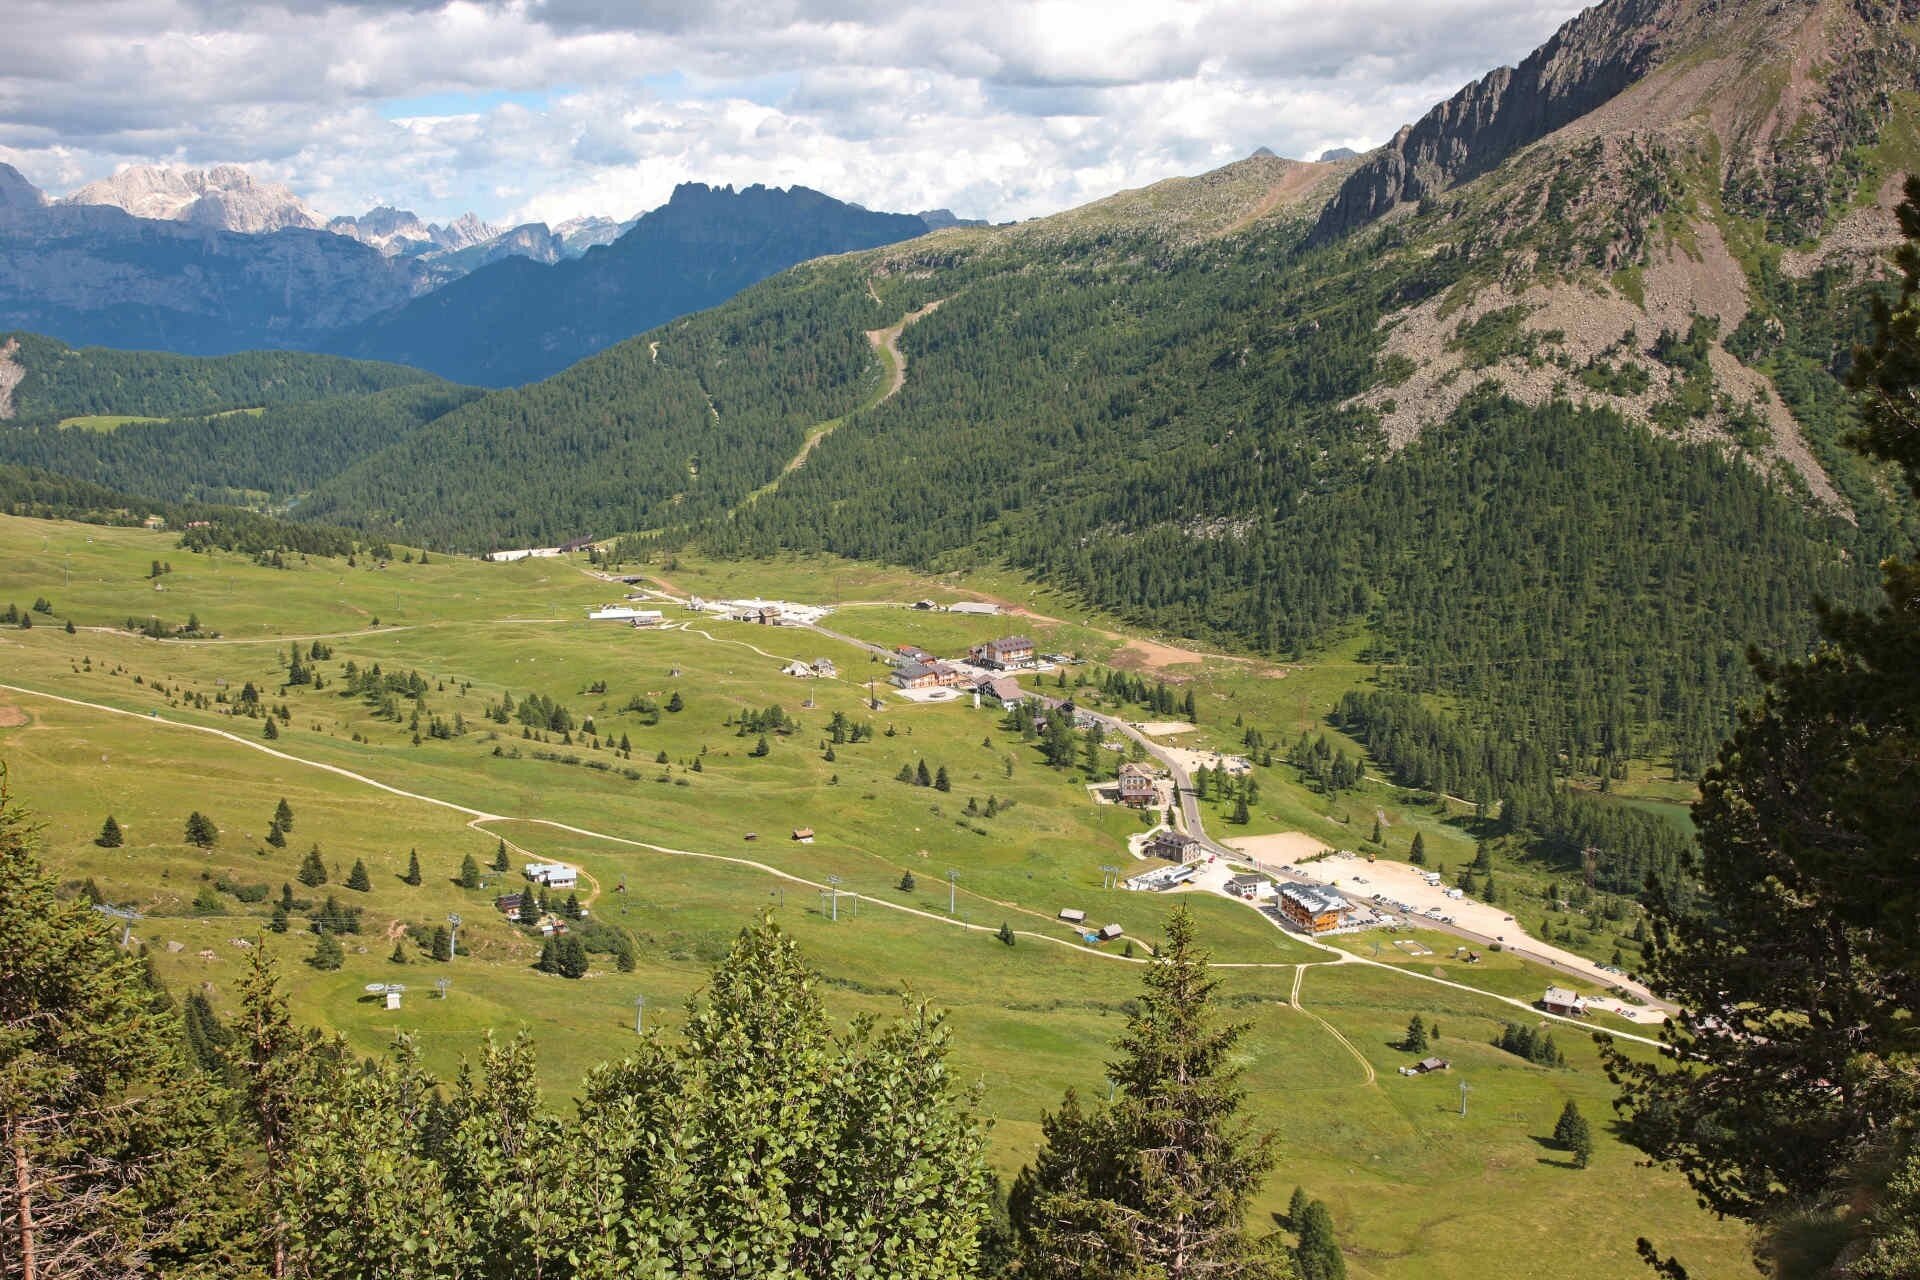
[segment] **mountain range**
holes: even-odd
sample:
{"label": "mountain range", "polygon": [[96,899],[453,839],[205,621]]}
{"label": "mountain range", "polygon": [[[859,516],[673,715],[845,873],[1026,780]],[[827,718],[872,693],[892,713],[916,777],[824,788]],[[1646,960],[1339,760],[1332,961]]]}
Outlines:
{"label": "mountain range", "polygon": [[[811,192],[687,187],[613,243],[551,266],[510,259],[328,336],[330,350],[400,359],[467,381],[509,383],[568,366],[546,380],[474,399],[411,391],[391,430],[353,433],[299,499],[298,514],[458,552],[641,529],[627,553],[690,545],[725,556],[819,551],[932,569],[994,561],[1034,575],[1137,624],[1276,655],[1303,654],[1360,633],[1377,656],[1421,665],[1420,690],[1447,694],[1474,723],[1576,756],[1656,748],[1693,771],[1748,685],[1744,648],[1803,646],[1813,598],[1866,599],[1875,563],[1920,531],[1897,485],[1841,446],[1854,424],[1845,368],[1885,278],[1901,172],[1920,161],[1920,0],[1606,0],[1568,23],[1520,65],[1482,76],[1366,155],[1304,163],[1260,152],[1240,162],[1013,226],[928,228],[929,218],[870,214]],[[44,432],[18,460],[83,472],[100,447]],[[0,217],[44,217],[32,191],[0,180]],[[139,464],[186,483],[198,464],[186,444]],[[222,485],[285,492],[230,470]]]}
{"label": "mountain range", "polygon": [[[735,290],[807,257],[862,248],[926,232],[931,223],[917,215],[876,214],[808,190],[682,188],[667,207],[628,223],[586,217],[553,230],[538,222],[501,230],[469,215],[443,227],[393,207],[323,223],[290,192],[227,165],[204,171],[130,168],[56,202],[10,167],[0,163],[0,329],[30,330],[69,342],[207,355],[257,348],[354,351],[385,342],[448,376],[496,385],[541,376],[672,316],[722,301]],[[607,252],[579,268],[541,275],[598,249]],[[926,215],[956,225],[951,213]]]}

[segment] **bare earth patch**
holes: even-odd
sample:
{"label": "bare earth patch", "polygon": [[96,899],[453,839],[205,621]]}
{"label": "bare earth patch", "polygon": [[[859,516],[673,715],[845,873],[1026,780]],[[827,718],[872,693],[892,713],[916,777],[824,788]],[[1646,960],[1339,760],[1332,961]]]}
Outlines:
{"label": "bare earth patch", "polygon": [[1230,838],[1221,842],[1228,847],[1246,853],[1260,861],[1279,864],[1293,864],[1303,859],[1330,851],[1330,846],[1305,832],[1282,832],[1263,835]]}
{"label": "bare earth patch", "polygon": [[13,358],[19,349],[17,339],[9,339],[4,346],[0,346],[0,420],[10,419],[14,414],[13,393],[25,376],[25,369]]}
{"label": "bare earth patch", "polygon": [[[1485,288],[1465,304],[1445,312],[1446,294],[1385,318],[1382,325],[1391,326],[1383,355],[1409,360],[1414,371],[1398,385],[1375,387],[1354,399],[1379,411],[1390,450],[1415,441],[1425,426],[1448,417],[1473,388],[1488,380],[1522,403],[1539,406],[1559,395],[1615,410],[1625,418],[1657,431],[1650,411],[1669,394],[1670,371],[1653,357],[1653,346],[1662,328],[1685,334],[1696,314],[1719,319],[1723,335],[1736,326],[1749,308],[1745,275],[1713,223],[1693,223],[1694,249],[1675,244],[1644,273],[1644,307],[1618,292],[1570,283],[1536,284],[1516,293],[1497,285]],[[1598,392],[1578,382],[1569,370],[1547,361],[1508,355],[1483,368],[1468,368],[1466,352],[1449,348],[1458,326],[1512,305],[1529,309],[1523,327],[1537,334],[1559,333],[1559,341],[1541,350],[1564,354],[1576,370],[1597,357],[1638,364],[1653,380],[1645,391],[1632,395]],[[1767,377],[1736,360],[1716,343],[1708,351],[1716,387],[1761,414],[1773,438],[1749,453],[1762,470],[1782,464],[1798,475],[1818,502],[1835,512],[1849,511]],[[1686,440],[1727,440],[1731,438],[1718,412],[1675,434]],[[1636,340],[1630,350],[1608,353],[1631,331]]]}
{"label": "bare earth patch", "polygon": [[1145,735],[1157,737],[1175,735],[1193,731],[1195,726],[1189,723],[1174,721],[1145,722],[1137,727]]}
{"label": "bare earth patch", "polygon": [[0,729],[16,727],[26,725],[29,721],[27,714],[19,707],[7,704],[0,704]]}

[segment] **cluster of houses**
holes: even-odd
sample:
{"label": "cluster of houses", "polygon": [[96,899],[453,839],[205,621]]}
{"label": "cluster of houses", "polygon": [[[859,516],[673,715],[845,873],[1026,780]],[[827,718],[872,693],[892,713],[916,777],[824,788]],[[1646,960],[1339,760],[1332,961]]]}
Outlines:
{"label": "cluster of houses", "polygon": [[810,663],[799,660],[792,661],[782,668],[783,674],[793,677],[805,679],[820,678],[834,678],[838,676],[837,668],[830,658],[820,657]]}
{"label": "cluster of houses", "polygon": [[1110,923],[1095,931],[1088,930],[1086,926],[1086,914],[1084,910],[1073,908],[1062,908],[1058,914],[1058,918],[1080,931],[1085,941],[1092,943],[1112,941],[1121,937],[1125,931],[1119,923]]}
{"label": "cluster of houses", "polygon": [[[530,886],[522,891],[496,896],[494,905],[510,922],[534,924],[538,908],[538,889],[573,891],[578,882],[578,870],[568,864],[556,863],[529,863],[523,869],[523,874]],[[568,922],[553,914],[545,914],[536,921],[539,932],[548,936],[567,932]]]}
{"label": "cluster of houses", "polygon": [[594,539],[591,535],[573,539],[556,546],[493,551],[481,557],[483,561],[498,563],[508,563],[530,558],[551,558],[586,550],[594,544]]}

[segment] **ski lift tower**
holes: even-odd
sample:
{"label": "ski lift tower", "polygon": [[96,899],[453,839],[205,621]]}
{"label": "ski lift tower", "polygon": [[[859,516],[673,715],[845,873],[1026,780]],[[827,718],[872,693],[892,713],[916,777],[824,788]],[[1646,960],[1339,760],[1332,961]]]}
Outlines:
{"label": "ski lift tower", "polygon": [[1114,889],[1118,887],[1122,870],[1121,866],[1109,864],[1104,864],[1099,868],[1103,874],[1103,889]]}
{"label": "ski lift tower", "polygon": [[142,914],[137,909],[116,907],[110,904],[101,903],[94,905],[94,910],[103,914],[121,920],[123,927],[123,933],[120,945],[124,947],[130,944],[132,922],[142,919]]}
{"label": "ski lift tower", "polygon": [[947,873],[947,878],[949,882],[949,915],[956,914],[957,886],[958,871],[950,868]]}
{"label": "ski lift tower", "polygon": [[447,922],[449,926],[449,956],[458,955],[458,942],[457,937],[458,929],[463,922],[461,915],[457,912],[450,912],[447,917]]}
{"label": "ski lift tower", "polygon": [[439,999],[445,1000],[452,981],[446,977],[440,977],[435,980],[435,985]]}

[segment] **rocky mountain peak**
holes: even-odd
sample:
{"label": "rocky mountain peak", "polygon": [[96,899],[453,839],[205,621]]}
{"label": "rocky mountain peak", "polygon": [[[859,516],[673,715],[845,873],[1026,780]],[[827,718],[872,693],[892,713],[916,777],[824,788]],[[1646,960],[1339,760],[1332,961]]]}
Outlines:
{"label": "rocky mountain peak", "polygon": [[0,163],[0,210],[11,209],[40,208],[47,202],[43,193],[11,165]]}
{"label": "rocky mountain peak", "polygon": [[261,234],[289,228],[319,229],[323,223],[292,191],[283,185],[259,182],[244,168],[234,165],[219,165],[203,170],[180,170],[165,166],[130,166],[105,179],[84,185],[61,201],[71,205],[110,205],[138,217],[179,222],[248,234]]}

